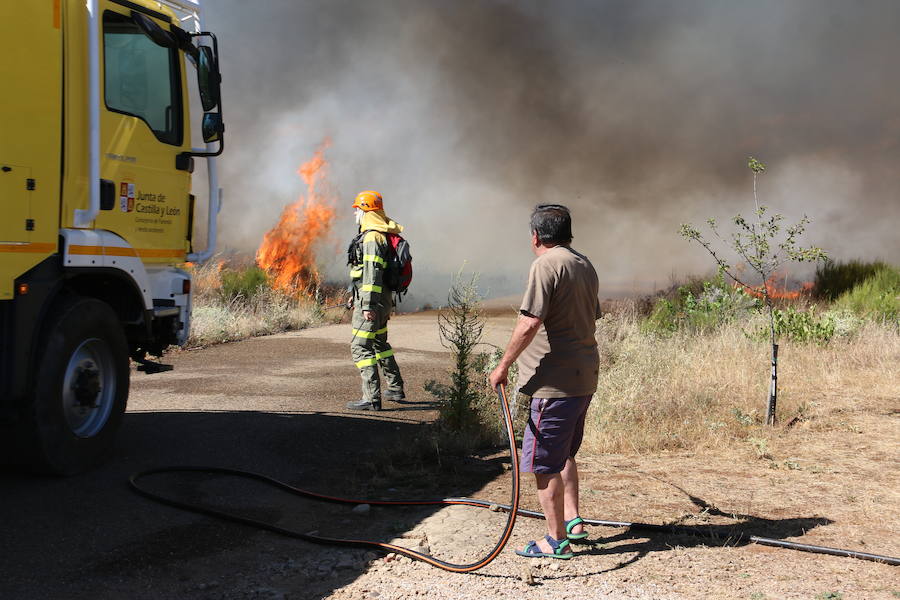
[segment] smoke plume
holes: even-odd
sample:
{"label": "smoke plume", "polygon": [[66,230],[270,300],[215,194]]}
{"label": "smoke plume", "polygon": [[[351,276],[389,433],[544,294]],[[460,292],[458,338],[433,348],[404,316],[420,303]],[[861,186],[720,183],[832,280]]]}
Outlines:
{"label": "smoke plume", "polygon": [[746,156],[755,155],[770,166],[759,182],[762,202],[793,220],[807,213],[813,221],[803,242],[822,246],[837,258],[878,258],[899,262],[900,104],[895,62],[900,53],[900,3],[871,1],[863,4],[818,0],[740,2],[596,0],[554,2],[497,0],[265,1],[209,0],[209,25],[220,37],[228,148],[220,163],[227,201],[220,217],[220,246],[252,252],[283,209],[302,191],[294,171],[327,136],[331,182],[341,198],[335,230],[341,239],[320,249],[323,265],[335,280],[344,277],[342,247],[354,230],[349,206],[356,191],[373,188],[383,193],[388,214],[404,225],[414,252],[418,298],[440,301],[450,274],[462,268],[483,273],[483,284],[494,296],[520,291],[530,259],[527,223],[532,205],[549,201],[569,205],[575,217],[573,245],[593,259],[607,293],[667,285],[670,275],[707,272],[712,264],[701,250],[677,237],[678,224],[753,212],[752,182]]}

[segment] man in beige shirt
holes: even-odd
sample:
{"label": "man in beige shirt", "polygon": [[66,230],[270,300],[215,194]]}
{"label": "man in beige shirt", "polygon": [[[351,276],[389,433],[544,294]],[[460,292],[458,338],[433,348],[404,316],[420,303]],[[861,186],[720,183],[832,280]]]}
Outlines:
{"label": "man in beige shirt", "polygon": [[532,397],[530,417],[523,439],[520,471],[534,473],[540,502],[547,522],[548,534],[544,539],[531,542],[517,554],[528,557],[572,558],[569,543],[587,538],[579,511],[579,483],[575,455],[581,443],[586,412],[598,381],[599,357],[595,335],[595,322],[600,316],[597,274],[588,258],[572,249],[571,216],[567,208],[560,205],[538,205],[531,216],[532,250],[537,257],[532,264],[518,321],[499,365],[488,377],[492,388],[506,383],[510,365],[518,359],[520,391]]}

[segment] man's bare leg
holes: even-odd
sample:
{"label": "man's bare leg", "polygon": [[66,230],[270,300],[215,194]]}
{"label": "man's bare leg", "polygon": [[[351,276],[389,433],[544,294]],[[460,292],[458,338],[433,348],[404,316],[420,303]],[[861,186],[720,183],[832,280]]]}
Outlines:
{"label": "man's bare leg", "polygon": [[[555,539],[560,540],[565,539],[566,535],[563,520],[566,493],[564,487],[563,477],[560,473],[548,474],[535,474],[538,496],[547,524],[549,535]],[[547,553],[554,552],[545,539],[538,539],[537,543],[542,552]]]}
{"label": "man's bare leg", "polygon": [[[576,461],[570,456],[567,460],[564,468],[560,475],[562,480],[564,492],[564,513],[565,521],[569,521],[579,515],[579,479]],[[572,533],[583,533],[584,527],[580,524],[572,528]],[[565,535],[565,529],[563,526],[563,532]]]}

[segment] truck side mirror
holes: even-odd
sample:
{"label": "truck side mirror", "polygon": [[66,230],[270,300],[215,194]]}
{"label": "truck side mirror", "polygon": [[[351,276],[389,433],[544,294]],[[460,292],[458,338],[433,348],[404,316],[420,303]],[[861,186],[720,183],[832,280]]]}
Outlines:
{"label": "truck side mirror", "polygon": [[198,69],[197,73],[198,79],[198,87],[201,99],[202,107],[204,111],[210,111],[219,104],[220,98],[220,82],[221,78],[212,48],[208,46],[199,46],[199,52]]}
{"label": "truck side mirror", "polygon": [[218,62],[218,49],[216,36],[209,32],[192,33],[192,38],[209,37],[212,41],[212,47],[204,45],[198,45],[196,51],[196,62],[199,94],[201,98],[201,104],[204,112],[201,124],[201,132],[204,142],[208,144],[218,141],[218,147],[213,151],[192,151],[188,154],[193,157],[211,157],[218,156],[224,151],[224,124],[220,89],[221,85],[221,75]]}
{"label": "truck side mirror", "polygon": [[224,124],[220,113],[216,113],[206,112],[203,117],[201,128],[203,140],[207,143],[221,141],[222,134],[224,131]]}

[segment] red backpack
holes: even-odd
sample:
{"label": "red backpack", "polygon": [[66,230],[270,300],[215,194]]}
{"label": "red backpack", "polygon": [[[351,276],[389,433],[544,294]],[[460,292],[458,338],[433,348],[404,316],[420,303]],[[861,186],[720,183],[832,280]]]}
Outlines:
{"label": "red backpack", "polygon": [[392,233],[386,233],[387,240],[393,251],[392,256],[389,260],[386,271],[386,282],[389,288],[393,290],[399,297],[407,293],[408,289],[413,277],[412,260],[409,243],[403,237],[398,234]]}

